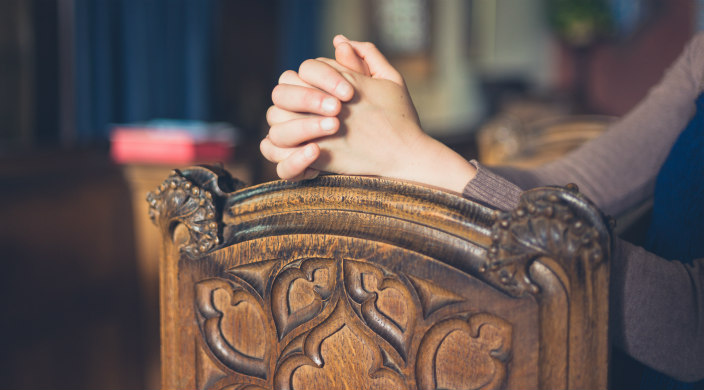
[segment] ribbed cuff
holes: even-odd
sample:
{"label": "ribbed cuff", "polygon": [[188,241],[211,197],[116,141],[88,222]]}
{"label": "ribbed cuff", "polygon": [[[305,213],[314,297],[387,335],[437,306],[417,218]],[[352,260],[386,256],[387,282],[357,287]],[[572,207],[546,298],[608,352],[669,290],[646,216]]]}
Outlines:
{"label": "ribbed cuff", "polygon": [[502,210],[511,210],[517,207],[522,191],[518,186],[495,174],[488,169],[484,167],[475,160],[469,161],[477,170],[477,174],[465,187],[463,191],[463,196],[469,199],[475,199]]}

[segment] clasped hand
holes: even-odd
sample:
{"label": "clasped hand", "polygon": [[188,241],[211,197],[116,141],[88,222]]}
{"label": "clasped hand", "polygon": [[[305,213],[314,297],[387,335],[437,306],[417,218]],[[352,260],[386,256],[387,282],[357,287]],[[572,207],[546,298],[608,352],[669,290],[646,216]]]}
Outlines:
{"label": "clasped hand", "polygon": [[[273,104],[267,112],[267,121],[270,127],[267,137],[261,142],[260,149],[265,158],[277,164],[277,173],[282,179],[297,180],[314,178],[322,171],[341,174],[382,176],[419,182],[459,192],[474,175],[474,167],[447,147],[424,133],[402,76],[372,43],[351,41],[339,34],[333,41],[335,48],[335,60],[322,58],[304,61],[297,72],[289,70],[283,73],[272,93]],[[449,177],[458,177],[459,181],[451,183],[445,178],[438,180],[438,175],[446,175],[445,168],[456,169]]]}

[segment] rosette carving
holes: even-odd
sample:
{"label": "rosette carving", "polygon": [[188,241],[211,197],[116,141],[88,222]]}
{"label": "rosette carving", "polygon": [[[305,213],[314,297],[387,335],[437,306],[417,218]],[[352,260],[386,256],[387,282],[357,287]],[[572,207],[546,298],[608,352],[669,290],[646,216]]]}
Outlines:
{"label": "rosette carving", "polygon": [[529,267],[537,257],[546,257],[559,261],[566,269],[578,263],[592,266],[603,260],[605,235],[597,229],[594,219],[601,215],[578,194],[576,185],[571,184],[565,189],[556,187],[544,188],[528,191],[522,196],[518,207],[514,211],[497,212],[492,230],[492,244],[489,250],[488,261],[480,269],[488,281],[513,296],[520,296],[526,293],[537,294],[540,288],[530,279]]}

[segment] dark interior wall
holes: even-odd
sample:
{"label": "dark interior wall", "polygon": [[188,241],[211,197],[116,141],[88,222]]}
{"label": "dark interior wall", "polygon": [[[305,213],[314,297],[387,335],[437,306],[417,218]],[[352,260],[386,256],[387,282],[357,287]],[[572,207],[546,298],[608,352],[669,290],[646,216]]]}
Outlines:
{"label": "dark interior wall", "polygon": [[0,151],[17,146],[51,145],[58,143],[59,101],[59,63],[57,2],[52,0],[5,0],[0,3],[0,86]]}
{"label": "dark interior wall", "polygon": [[33,120],[35,145],[54,145],[58,143],[59,137],[60,106],[59,101],[59,53],[58,26],[58,2],[50,0],[32,0],[32,7],[33,56],[34,78],[34,105]]}
{"label": "dark interior wall", "polygon": [[31,37],[30,12],[29,2],[20,0],[8,0],[0,2],[0,87],[0,139],[0,151],[4,143],[28,143],[30,113],[29,110],[32,98],[31,91],[31,68],[27,69],[33,55],[23,43]]}
{"label": "dark interior wall", "polygon": [[276,11],[278,0],[247,1],[231,1],[223,0],[218,3],[218,10],[215,23],[216,34],[215,51],[215,73],[213,90],[215,97],[215,117],[242,126],[252,138],[259,138],[266,110],[271,103],[270,92],[277,80],[275,73],[278,58],[277,54],[278,20]]}
{"label": "dark interior wall", "polygon": [[[158,356],[158,324],[145,320],[144,299],[135,250],[132,194],[122,169],[110,161],[103,144],[91,150],[63,149],[59,148],[60,62],[61,53],[57,37],[57,0],[1,0],[0,5],[0,174],[0,304],[0,383],[5,388],[135,389],[158,387],[158,362],[147,361],[150,356]],[[264,116],[270,102],[270,92],[276,82],[278,1],[218,0],[215,24],[218,30],[214,49],[213,98],[214,120],[230,122],[242,128],[249,137],[239,153],[257,160],[258,142],[265,125]],[[18,95],[21,91],[35,95],[25,116],[34,122],[24,128],[18,113]],[[17,34],[21,27],[14,16],[23,12],[32,31],[31,40],[23,42]],[[29,138],[21,149],[8,141],[22,136]],[[36,61],[36,67],[23,68],[26,60]],[[19,82],[19,74],[27,74],[26,85]]]}
{"label": "dark interior wall", "polygon": [[254,182],[260,182],[274,179],[269,172],[270,168],[259,154],[259,143],[268,129],[265,118],[266,111],[271,104],[271,91],[278,80],[277,69],[279,58],[279,6],[281,0],[237,1],[221,0],[217,2],[217,12],[215,16],[214,71],[212,92],[213,96],[213,116],[215,120],[233,123],[241,129],[244,137],[236,152],[241,157],[249,161]]}
{"label": "dark interior wall", "polygon": [[3,270],[0,274],[0,306],[3,314],[0,318],[0,382],[6,388],[142,388],[144,375],[139,298],[140,294],[133,245],[130,197],[120,170],[101,153],[44,153],[3,159],[0,163],[0,258]]}

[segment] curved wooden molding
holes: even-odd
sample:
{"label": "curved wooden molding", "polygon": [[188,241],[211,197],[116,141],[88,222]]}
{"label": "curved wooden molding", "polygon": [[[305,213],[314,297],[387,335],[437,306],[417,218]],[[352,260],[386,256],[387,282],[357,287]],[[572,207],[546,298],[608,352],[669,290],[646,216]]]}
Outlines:
{"label": "curved wooden molding", "polygon": [[503,212],[440,190],[383,178],[327,176],[301,182],[278,181],[246,188],[218,169],[198,167],[174,172],[159,189],[149,194],[150,214],[166,240],[161,265],[164,388],[298,388],[324,382],[327,387],[364,387],[373,384],[394,388],[595,388],[606,387],[608,352],[608,287],[611,232],[600,211],[574,188],[546,187],[525,192],[516,210]]}

